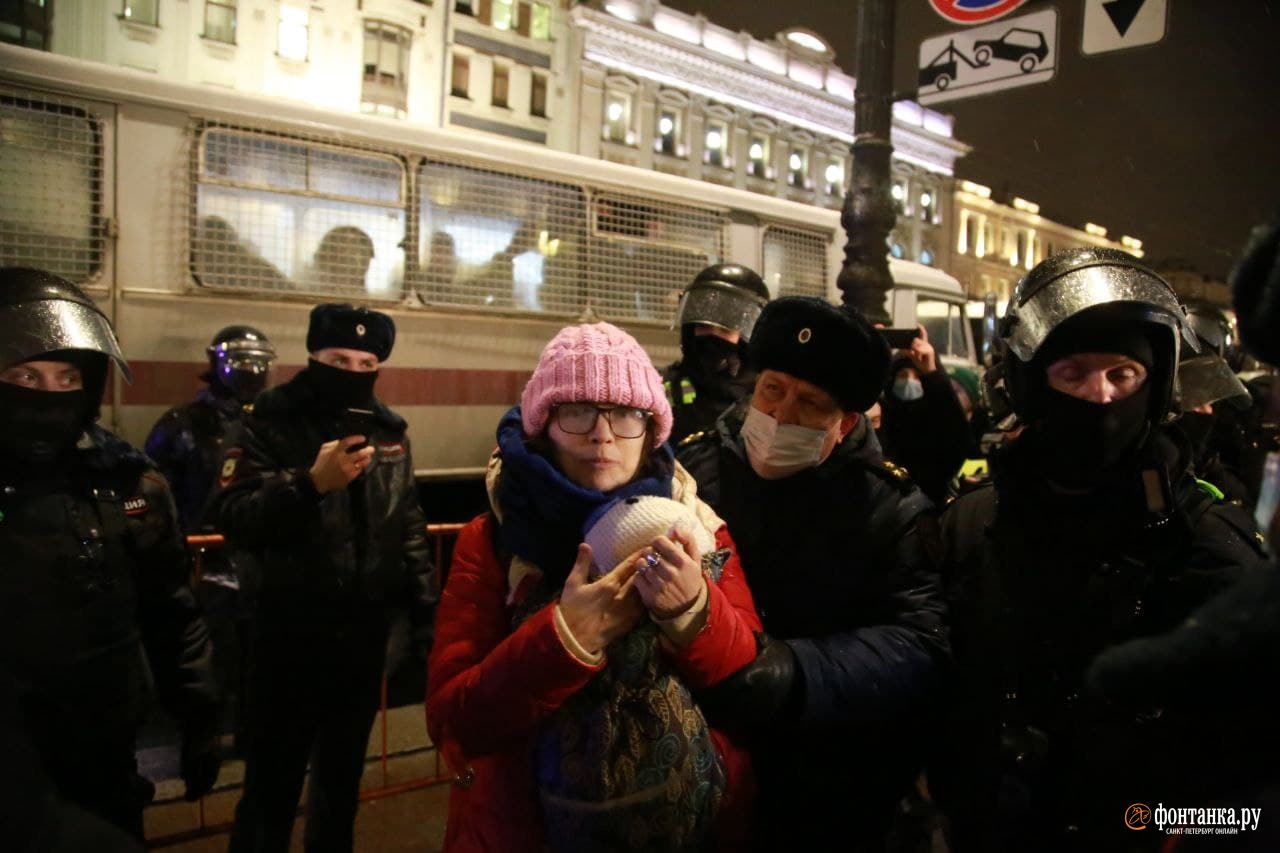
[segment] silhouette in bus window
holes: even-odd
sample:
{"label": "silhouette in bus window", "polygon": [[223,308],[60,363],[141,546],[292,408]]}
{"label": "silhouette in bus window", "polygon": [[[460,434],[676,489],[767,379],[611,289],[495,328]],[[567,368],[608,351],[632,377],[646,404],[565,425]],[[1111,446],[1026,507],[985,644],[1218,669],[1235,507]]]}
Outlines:
{"label": "silhouette in bus window", "polygon": [[206,216],[200,222],[192,249],[194,273],[200,283],[207,286],[236,287],[280,291],[290,289],[289,281],[278,269],[241,241],[236,231],[228,221],[218,216]]}
{"label": "silhouette in bus window", "polygon": [[348,292],[352,290],[366,291],[368,270],[375,254],[373,241],[361,228],[345,225],[330,229],[322,238],[316,250],[304,284],[307,290]]}
{"label": "silhouette in bus window", "polygon": [[436,230],[432,232],[427,260],[421,272],[421,285],[418,289],[419,295],[426,304],[456,304],[463,300],[459,298],[455,284],[458,265],[454,237],[442,230]]}

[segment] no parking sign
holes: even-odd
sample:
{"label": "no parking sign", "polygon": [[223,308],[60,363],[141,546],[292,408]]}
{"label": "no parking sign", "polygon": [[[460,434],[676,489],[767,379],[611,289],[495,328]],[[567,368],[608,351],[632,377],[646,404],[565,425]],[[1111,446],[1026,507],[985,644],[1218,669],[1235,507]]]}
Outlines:
{"label": "no parking sign", "polygon": [[1027,0],[929,0],[930,4],[939,15],[951,22],[969,25],[983,23],[995,20],[1011,12],[1027,2]]}

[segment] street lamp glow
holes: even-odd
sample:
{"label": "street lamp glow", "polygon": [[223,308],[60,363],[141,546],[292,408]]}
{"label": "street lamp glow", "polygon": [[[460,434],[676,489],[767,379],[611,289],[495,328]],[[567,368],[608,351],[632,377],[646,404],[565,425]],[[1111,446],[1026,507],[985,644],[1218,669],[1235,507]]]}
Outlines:
{"label": "street lamp glow", "polygon": [[751,144],[749,151],[749,157],[753,160],[763,160],[764,156],[764,152],[763,145],[757,141]]}
{"label": "street lamp glow", "polygon": [[661,135],[665,136],[672,133],[674,129],[674,122],[671,117],[667,115],[663,115],[659,122],[659,131]]}
{"label": "street lamp glow", "polygon": [[792,171],[799,171],[803,166],[803,160],[798,153],[792,153],[789,158],[789,166]]}
{"label": "street lamp glow", "polygon": [[905,188],[900,184],[894,184],[891,189],[891,194],[894,199],[898,201],[903,201],[906,193]]}
{"label": "street lamp glow", "polygon": [[841,164],[836,163],[832,163],[827,166],[825,173],[826,180],[830,184],[837,184],[841,182],[843,178],[843,168]]}
{"label": "street lamp glow", "polygon": [[922,207],[929,207],[932,202],[932,198],[931,193],[925,192],[920,195],[920,203]]}
{"label": "street lamp glow", "polygon": [[610,122],[616,122],[620,120],[623,114],[624,109],[622,104],[618,101],[614,101],[609,104],[607,111],[607,115]]}
{"label": "street lamp glow", "polygon": [[722,145],[722,137],[719,131],[715,130],[710,130],[706,136],[706,143],[708,148],[715,149],[720,149]]}

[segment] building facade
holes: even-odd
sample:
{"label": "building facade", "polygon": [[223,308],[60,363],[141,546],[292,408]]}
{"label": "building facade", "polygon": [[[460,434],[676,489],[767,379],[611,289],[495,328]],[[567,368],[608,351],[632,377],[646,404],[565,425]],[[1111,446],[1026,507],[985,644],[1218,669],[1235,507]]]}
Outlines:
{"label": "building facade", "polygon": [[972,299],[979,300],[993,293],[1003,309],[1019,279],[1044,258],[1067,249],[1081,247],[1103,247],[1119,249],[1142,257],[1142,243],[1127,235],[1117,240],[1108,239],[1106,228],[1090,223],[1080,230],[1040,216],[1038,204],[1014,196],[1007,204],[993,200],[990,187],[961,179],[954,189],[954,235],[949,271],[959,279]]}

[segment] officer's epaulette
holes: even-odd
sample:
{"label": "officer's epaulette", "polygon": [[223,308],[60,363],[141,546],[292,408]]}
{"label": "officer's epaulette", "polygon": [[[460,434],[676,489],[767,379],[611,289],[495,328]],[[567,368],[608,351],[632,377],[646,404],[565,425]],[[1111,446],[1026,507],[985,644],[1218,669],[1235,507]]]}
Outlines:
{"label": "officer's epaulette", "polygon": [[912,484],[907,469],[887,459],[882,458],[875,461],[868,461],[867,467],[881,477],[900,488],[910,488]]}
{"label": "officer's epaulette", "polygon": [[691,445],[696,442],[715,435],[717,431],[709,429],[691,433],[679,441],[676,446],[678,449]]}

